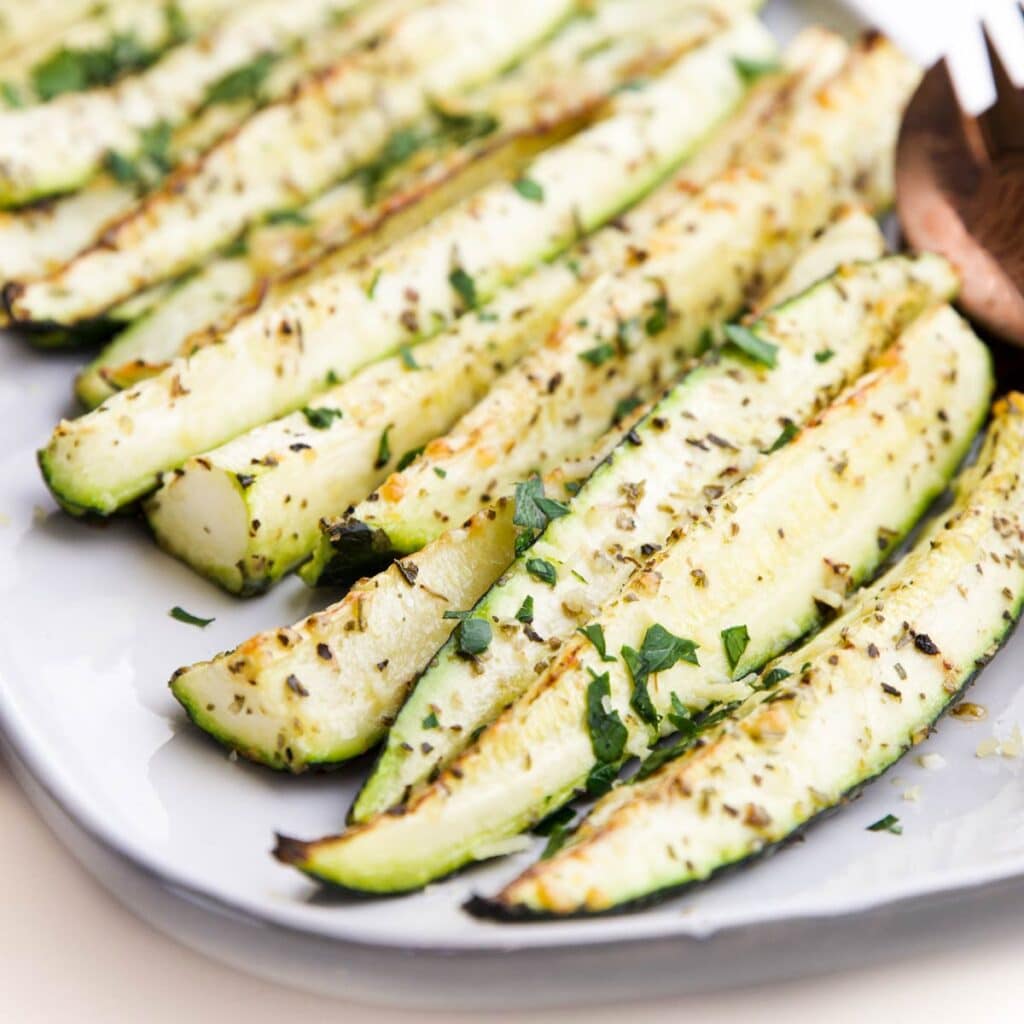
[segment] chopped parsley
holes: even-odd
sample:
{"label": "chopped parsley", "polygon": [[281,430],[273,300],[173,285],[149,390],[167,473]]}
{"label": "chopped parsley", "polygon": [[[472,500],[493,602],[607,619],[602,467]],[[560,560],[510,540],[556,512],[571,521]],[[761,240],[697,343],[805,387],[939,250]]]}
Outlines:
{"label": "chopped parsley", "polygon": [[645,329],[648,336],[654,336],[663,332],[666,328],[668,324],[669,312],[667,298],[661,295],[653,304],[653,312],[648,318],[645,325]]}
{"label": "chopped parsley", "polygon": [[564,845],[568,839],[570,834],[570,829],[565,825],[558,825],[552,829],[541,857],[542,860],[548,859],[555,855]]}
{"label": "chopped parsley", "polygon": [[631,705],[644,722],[655,728],[661,719],[651,699],[647,686],[650,675],[669,669],[681,660],[694,665],[700,665],[696,652],[698,645],[692,641],[676,636],[659,624],[653,624],[646,632],[639,652],[630,646],[623,646],[622,655],[633,681],[633,693],[631,697]]}
{"label": "chopped parsley", "polygon": [[406,452],[399,460],[396,466],[396,471],[400,472],[407,468],[423,453],[425,446],[421,445]]}
{"label": "chopped parsley", "polygon": [[763,454],[771,454],[788,445],[799,433],[799,429],[793,421],[786,419],[783,426],[781,433],[769,448],[764,450]]}
{"label": "chopped parsley", "polygon": [[412,349],[408,345],[403,345],[399,350],[399,355],[403,364],[407,369],[415,371],[422,369],[416,359]]}
{"label": "chopped parsley", "polygon": [[825,348],[815,353],[814,357],[816,362],[821,363],[825,363],[834,357],[835,353],[831,348]]}
{"label": "chopped parsley", "polygon": [[552,563],[546,560],[537,558],[532,558],[527,561],[526,566],[528,573],[536,579],[550,586],[554,586],[557,580],[557,573],[555,568]]}
{"label": "chopped parsley", "polygon": [[389,424],[383,431],[380,438],[374,468],[380,469],[387,465],[391,458],[391,451],[389,437],[390,432],[393,428],[393,424]]}
{"label": "chopped parsley", "polygon": [[774,688],[785,679],[790,677],[793,674],[785,668],[777,667],[768,672],[762,679],[756,688],[762,690],[768,690]]}
{"label": "chopped parsley", "polygon": [[532,595],[527,595],[524,599],[520,607],[515,614],[515,618],[522,623],[528,624],[533,622],[534,614],[534,600]]}
{"label": "chopped parsley", "polygon": [[215,621],[215,618],[203,618],[192,614],[179,606],[174,606],[168,614],[176,620],[183,623],[203,628]]}
{"label": "chopped parsley", "polygon": [[447,478],[447,472],[444,468],[440,467],[434,467],[433,470],[436,476],[442,479]]}
{"label": "chopped parsley", "polygon": [[615,356],[615,347],[608,343],[603,343],[592,348],[580,353],[579,358],[591,365],[595,367],[599,367]]}
{"label": "chopped parsley", "polygon": [[365,197],[368,202],[373,202],[382,183],[392,171],[403,164],[427,143],[427,139],[411,129],[399,129],[390,135],[381,150],[376,160],[360,169],[354,177],[362,185]]}
{"label": "chopped parsley", "polygon": [[618,762],[624,752],[629,732],[615,709],[606,709],[605,700],[610,697],[610,678],[607,672],[601,675],[594,675],[588,686],[586,695],[587,721],[593,752],[598,762],[605,764]]}
{"label": "chopped parsley", "polygon": [[104,167],[118,183],[148,188],[154,186],[171,170],[173,163],[170,152],[172,130],[167,123],[161,122],[142,131],[139,136],[139,149],[133,157],[114,151],[107,152],[104,162]]}
{"label": "chopped parsley", "polygon": [[155,52],[142,46],[136,37],[129,33],[117,33],[105,44],[90,48],[72,48],[62,47],[43,61],[35,65],[30,72],[33,88],[40,100],[47,102],[63,94],[108,86],[125,74],[143,69],[152,63],[156,56]]}
{"label": "chopped parsley", "polygon": [[668,720],[675,730],[685,738],[695,739],[698,734],[698,729],[693,716],[688,709],[674,691],[671,695],[671,709],[667,715]]}
{"label": "chopped parsley", "polygon": [[452,287],[462,300],[465,306],[469,309],[475,308],[478,302],[475,281],[462,267],[457,267],[449,274],[449,281]]}
{"label": "chopped parsley", "polygon": [[728,324],[724,326],[724,331],[727,341],[753,360],[772,369],[776,365],[778,347],[770,342],[766,342],[750,329],[738,324]]}
{"label": "chopped parsley", "polygon": [[540,203],[543,202],[545,194],[542,186],[534,180],[523,176],[514,182],[514,187],[518,194],[529,201]]}
{"label": "chopped parsley", "polygon": [[334,421],[343,418],[342,410],[330,407],[306,407],[301,410],[309,425],[315,429],[322,430],[328,429]]}
{"label": "chopped parsley", "polygon": [[622,399],[617,403],[613,412],[612,423],[616,424],[622,421],[632,412],[642,404],[641,399],[635,396],[629,396]]}
{"label": "chopped parsley", "polygon": [[899,824],[899,819],[890,813],[867,827],[867,830],[875,832],[885,831],[895,835],[901,835],[903,831],[902,825]]}
{"label": "chopped parsley", "polygon": [[467,617],[462,620],[456,630],[456,638],[458,653],[468,657],[474,657],[484,652],[490,645],[492,638],[492,629],[490,623],[484,619]]}
{"label": "chopped parsley", "polygon": [[521,529],[516,538],[515,549],[517,557],[526,551],[549,522],[568,514],[570,510],[565,503],[545,496],[542,479],[535,475],[515,486],[513,523]]}
{"label": "chopped parsley", "polygon": [[746,625],[737,625],[721,631],[721,637],[730,669],[734,671],[749,643],[750,637]]}
{"label": "chopped parsley", "polygon": [[264,221],[270,225],[281,225],[308,226],[311,222],[309,217],[301,211],[296,209],[281,209],[272,211],[265,216]]}
{"label": "chopped parsley", "polygon": [[203,106],[231,103],[248,99],[255,100],[259,99],[262,88],[279,54],[268,52],[259,55],[248,63],[229,72],[213,83],[207,90]]}
{"label": "chopped parsley", "polygon": [[615,763],[602,763],[594,766],[588,775],[585,784],[587,794],[595,799],[604,795],[612,789],[618,775],[619,765]]}
{"label": "chopped parsley", "polygon": [[644,723],[656,728],[660,720],[660,716],[654,706],[647,687],[647,683],[649,676],[649,670],[640,653],[630,646],[624,645],[621,649],[621,654],[633,681],[633,689],[630,700],[630,704]]}
{"label": "chopped parsley", "polygon": [[600,657],[602,662],[615,662],[615,658],[607,654],[605,638],[602,627],[598,622],[584,627],[580,627],[577,631],[589,640],[597,651]]}
{"label": "chopped parsley", "polygon": [[425,729],[434,729],[439,727],[439,720],[437,714],[432,711],[422,720],[422,727]]}

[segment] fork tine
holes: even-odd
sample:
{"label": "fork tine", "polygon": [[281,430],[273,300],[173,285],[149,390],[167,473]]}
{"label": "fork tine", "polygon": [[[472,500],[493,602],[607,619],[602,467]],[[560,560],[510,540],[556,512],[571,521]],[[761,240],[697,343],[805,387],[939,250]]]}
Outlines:
{"label": "fork tine", "polygon": [[994,105],[977,118],[988,155],[993,159],[1010,152],[1024,151],[1024,92],[1015,85],[993,39],[988,25],[983,23],[982,29],[987,53],[995,84],[997,97]]}

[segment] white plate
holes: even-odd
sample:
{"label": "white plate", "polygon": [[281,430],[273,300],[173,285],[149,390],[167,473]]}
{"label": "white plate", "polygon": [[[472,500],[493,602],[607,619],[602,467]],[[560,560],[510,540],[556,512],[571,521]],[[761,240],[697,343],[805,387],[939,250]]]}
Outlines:
{"label": "white plate", "polygon": [[[769,861],[642,914],[594,921],[512,926],[476,921],[459,908],[472,891],[491,891],[518,871],[529,855],[482,867],[417,895],[384,901],[354,901],[329,896],[267,855],[274,831],[311,838],[340,827],[360,770],[294,780],[235,762],[189,727],[165,686],[173,668],[230,647],[257,630],[295,620],[313,609],[318,599],[294,580],[248,604],[230,599],[157,551],[135,521],[120,521],[98,529],[55,512],[36,471],[33,453],[61,414],[70,414],[69,384],[77,357],[35,352],[15,340],[1,339],[0,373],[3,443],[0,459],[0,725],[30,788],[55,827],[120,896],[170,931],[235,964],[309,986],[371,1000],[419,1005],[524,1005],[657,994],[817,969],[887,949],[877,938],[878,921],[903,942],[933,931],[945,904],[919,900],[1015,877],[1024,873],[1024,762],[974,758],[978,742],[1024,719],[1017,679],[1024,664],[1024,639],[1017,639],[986,673],[976,693],[990,717],[976,726],[948,720],[924,749],[943,754],[949,767],[935,774],[908,759],[860,800]],[[890,811],[905,823],[903,837],[867,832],[865,826]],[[783,36],[803,20],[793,6],[773,5],[771,18]],[[174,604],[217,620],[204,631],[167,616]],[[921,787],[918,803],[900,799],[911,787]]]}

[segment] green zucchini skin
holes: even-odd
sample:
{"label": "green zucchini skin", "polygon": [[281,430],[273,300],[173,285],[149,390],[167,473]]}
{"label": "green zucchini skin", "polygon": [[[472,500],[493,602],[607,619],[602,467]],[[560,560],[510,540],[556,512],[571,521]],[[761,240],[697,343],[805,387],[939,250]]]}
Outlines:
{"label": "green zucchini skin", "polygon": [[[497,625],[497,634],[479,663],[460,658],[454,638],[449,640],[420,677],[390,732],[383,753],[357,799],[353,819],[360,822],[400,802],[407,791],[444,766],[466,746],[466,738],[491,721],[533,682],[535,662],[546,653],[531,635],[563,643],[629,580],[630,565],[663,546],[673,530],[703,507],[709,495],[742,478],[738,467],[775,443],[785,418],[798,427],[853,378],[925,308],[954,296],[957,282],[951,267],[931,256],[918,263],[894,257],[846,268],[768,313],[750,328],[761,340],[778,346],[778,365],[770,371],[753,368],[742,356],[719,353],[670,389],[570,502],[568,514],[553,521],[472,611]],[[530,561],[541,556],[560,570],[552,588],[538,588],[529,571]],[[430,709],[445,723],[459,722],[461,732],[428,736],[420,724]],[[530,630],[513,629],[515,612],[528,594],[535,600]],[[586,559],[587,551],[621,552],[623,561]],[[568,571],[571,566],[590,582],[584,593]],[[822,362],[818,357],[830,342],[834,356]],[[710,435],[727,448],[704,439],[702,448],[692,443]],[[675,466],[675,473],[658,472],[664,466]],[[629,488],[642,480],[639,495]]]}
{"label": "green zucchini skin", "polygon": [[[845,613],[805,647],[781,658],[773,666],[794,673],[775,688],[756,693],[715,733],[699,741],[695,748],[636,786],[624,786],[598,804],[563,851],[529,869],[494,899],[474,899],[472,912],[511,921],[625,912],[657,903],[770,852],[840,806],[881,775],[927,735],[935,723],[960,698],[1017,628],[1024,603],[1024,494],[1018,468],[1024,444],[1024,396],[1013,394],[997,405],[987,440],[976,464],[964,473],[953,508],[942,512],[907,556],[852,603]],[[617,892],[614,880],[583,865],[602,844],[624,839],[643,852],[643,824],[659,801],[662,816],[692,800],[700,779],[715,773],[721,784],[720,800],[738,806],[737,780],[721,773],[725,760],[740,758],[756,772],[765,744],[784,771],[793,764],[791,785],[816,792],[776,826],[772,814],[761,814],[740,842],[722,840],[721,856],[706,860],[692,842],[686,851],[695,863],[652,878],[650,885]],[[843,707],[835,693],[859,695],[845,746],[830,744],[828,761],[843,764],[842,781],[830,779],[831,766],[812,759],[813,739],[798,730],[828,729],[829,703]],[[892,657],[907,665],[893,676],[898,696],[885,688]],[[887,727],[877,704],[897,709],[898,722]],[[911,693],[923,703],[904,716],[899,714]],[[862,668],[840,667],[841,660],[862,659]],[[563,867],[573,872],[574,882],[566,888]],[[862,721],[867,739],[853,740]],[[862,753],[864,743],[875,744],[875,733],[886,738]],[[789,746],[784,746],[788,729],[798,733]],[[578,882],[577,897],[565,898]],[[771,707],[783,697],[781,712]],[[984,560],[985,572],[973,572]],[[944,660],[935,672],[935,657]]]}
{"label": "green zucchini skin", "polygon": [[[588,725],[589,668],[597,665],[610,683],[610,704],[623,728],[621,756],[644,756],[659,734],[667,733],[673,693],[694,713],[714,702],[745,699],[750,690],[745,678],[821,622],[820,602],[864,581],[946,485],[987,411],[992,382],[988,351],[950,309],[942,308],[918,320],[875,370],[829,406],[819,420],[774,454],[638,572],[621,595],[604,607],[598,617],[610,652],[627,644],[639,650],[646,632],[656,623],[695,643],[700,666],[685,661],[650,678],[648,696],[661,721],[655,730],[634,710],[632,682],[622,662],[600,664],[589,641],[579,637],[565,644],[535,684],[432,782],[413,792],[408,802],[332,838],[286,847],[282,853],[300,870],[346,887],[384,893],[412,890],[487,855],[493,845],[528,828],[574,795],[598,761]],[[732,657],[719,635],[738,623],[749,625],[749,644]],[[811,477],[819,483],[796,504],[788,498]],[[832,518],[827,537],[819,524]],[[769,585],[774,600],[763,600]]]}
{"label": "green zucchini skin", "polygon": [[[71,512],[108,514],[152,489],[160,473],[257,425],[300,408],[316,393],[402,347],[436,335],[465,312],[467,303],[451,279],[466,287],[450,267],[453,247],[460,253],[462,274],[475,281],[475,300],[485,302],[542,259],[575,242],[577,230],[592,231],[652,187],[693,150],[746,93],[732,59],[735,53],[762,53],[774,45],[757,22],[745,22],[675,64],[644,91],[618,97],[614,114],[536,160],[529,173],[547,189],[543,204],[528,200],[509,182],[490,187],[371,260],[367,266],[334,275],[262,315],[243,320],[217,344],[175,361],[162,373],[108,399],[101,408],[73,422],[61,422],[43,456],[47,478],[62,505]],[[584,213],[572,173],[600,161],[608,172],[595,186]],[[676,133],[662,138],[659,130],[678,114],[678,100],[693,90],[701,97]],[[231,386],[236,400],[225,407],[220,396]]]}

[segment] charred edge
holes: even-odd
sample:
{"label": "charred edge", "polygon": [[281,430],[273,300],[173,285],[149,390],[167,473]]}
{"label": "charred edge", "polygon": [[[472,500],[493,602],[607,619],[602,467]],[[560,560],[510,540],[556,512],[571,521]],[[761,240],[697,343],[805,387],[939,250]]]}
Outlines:
{"label": "charred edge", "polygon": [[274,833],[275,844],[271,852],[272,856],[281,863],[290,866],[301,868],[307,858],[310,844],[304,841],[283,835],[279,833]]}
{"label": "charred edge", "polygon": [[[512,924],[577,920],[625,915],[640,912],[682,895],[732,872],[754,864],[797,840],[816,824],[836,813],[899,762],[913,748],[913,743],[903,748],[900,753],[877,772],[861,781],[843,794],[834,805],[823,809],[782,838],[745,857],[717,868],[705,878],[688,880],[602,910],[580,910],[563,914],[504,903],[500,897],[486,897],[476,894],[464,903],[463,909],[475,917]],[[1018,603],[1011,622],[1006,629],[975,662],[975,667],[930,723],[929,730],[948,713],[966,693],[998,652],[1008,641],[1020,624],[1024,601],[1023,597]]]}

